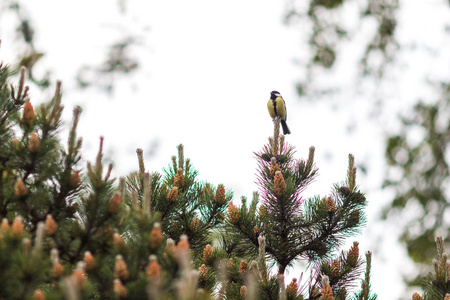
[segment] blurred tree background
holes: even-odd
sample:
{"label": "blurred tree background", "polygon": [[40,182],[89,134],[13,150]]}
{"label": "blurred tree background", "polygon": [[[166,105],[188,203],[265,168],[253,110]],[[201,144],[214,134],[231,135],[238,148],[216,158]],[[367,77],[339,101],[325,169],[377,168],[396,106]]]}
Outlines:
{"label": "blurred tree background", "polygon": [[[361,119],[381,127],[385,135],[386,178],[382,187],[394,191],[395,197],[384,209],[381,217],[388,222],[402,220],[400,241],[407,249],[409,256],[417,265],[421,276],[407,276],[406,280],[415,285],[422,276],[435,253],[434,238],[440,234],[447,242],[450,225],[448,218],[449,179],[447,146],[450,141],[450,76],[449,72],[450,44],[450,1],[445,0],[425,2],[415,6],[416,12],[424,14],[411,16],[411,2],[396,0],[286,0],[285,22],[288,26],[299,29],[299,46],[301,50],[296,62],[301,72],[296,87],[301,101],[326,101],[337,110],[346,110],[358,101],[367,101],[369,107],[367,115],[349,115],[349,132],[360,125]],[[140,45],[139,33],[130,33],[125,28],[120,39],[112,41],[103,61],[98,64],[80,66],[77,78],[80,88],[97,87],[112,93],[115,81],[122,75],[131,73],[139,69],[139,61],[130,53]],[[19,53],[16,70],[21,66],[27,66],[32,81],[43,88],[47,87],[51,73],[47,72],[36,78],[33,71],[46,50],[34,48],[33,13],[27,13],[22,1],[6,1],[1,8],[1,14],[14,12],[16,19],[16,28]],[[399,94],[397,89],[404,78],[413,80],[404,84],[412,92]],[[121,12],[126,15],[127,0],[117,2]],[[413,89],[419,81],[424,87],[417,95],[417,89]],[[429,16],[429,11],[441,13]],[[361,166],[363,170],[369,166]]]}
{"label": "blurred tree background", "polygon": [[[116,33],[117,38],[110,41],[109,47],[104,50],[105,54],[103,60],[94,65],[87,63],[79,67],[78,73],[76,78],[79,88],[87,88],[93,86],[109,93],[113,92],[113,88],[118,79],[138,69],[139,65],[137,60],[130,53],[135,47],[139,47],[140,38],[139,34],[149,29],[142,26],[133,32],[124,25],[118,22],[115,24],[108,24]],[[12,19],[15,24],[16,40],[17,61],[14,65],[13,73],[18,73],[18,70],[23,66],[27,68],[30,80],[38,86],[42,88],[47,88],[50,83],[51,72],[47,69],[41,77],[37,77],[33,75],[35,66],[45,54],[44,49],[38,49],[35,45],[35,24],[39,20],[28,9],[25,1],[6,0],[0,7],[0,15],[6,16]],[[120,1],[116,4],[121,15],[126,15],[126,1]]]}
{"label": "blurred tree background", "polygon": [[[299,63],[305,70],[305,75],[296,86],[301,99],[333,101],[335,94],[348,94],[349,88],[355,97],[348,97],[348,103],[331,103],[340,109],[362,99],[370,101],[371,113],[367,118],[383,127],[385,135],[386,176],[382,188],[395,190],[395,197],[383,210],[381,217],[388,222],[402,219],[400,241],[406,247],[409,256],[419,269],[418,275],[404,274],[409,285],[418,285],[429,270],[430,261],[435,257],[435,238],[442,235],[448,244],[450,225],[449,218],[449,172],[448,168],[450,133],[450,79],[449,75],[450,41],[450,1],[430,1],[427,5],[440,10],[446,17],[435,27],[429,26],[431,16],[426,14],[426,10],[417,12],[424,14],[413,19],[419,23],[419,30],[436,38],[437,43],[430,43],[431,39],[418,40],[413,37],[420,34],[408,21],[405,16],[409,8],[407,1],[389,0],[364,0],[360,1],[338,0],[311,0],[307,5],[301,1],[291,1],[286,14],[286,22],[292,26],[306,26],[309,58]],[[389,127],[393,122],[385,122],[387,116],[392,117],[392,101],[399,102],[406,100],[395,97],[396,86],[407,73],[417,71],[415,65],[429,64],[433,66],[443,65],[444,75],[441,68],[432,69],[429,73],[418,74],[424,85],[432,91],[421,99],[421,95],[410,97],[394,111],[397,123],[395,127]],[[348,85],[342,85],[340,80],[331,80],[349,68],[349,53],[353,56],[351,62],[357,66],[357,72]],[[412,91],[415,84],[410,81],[409,86]]]}

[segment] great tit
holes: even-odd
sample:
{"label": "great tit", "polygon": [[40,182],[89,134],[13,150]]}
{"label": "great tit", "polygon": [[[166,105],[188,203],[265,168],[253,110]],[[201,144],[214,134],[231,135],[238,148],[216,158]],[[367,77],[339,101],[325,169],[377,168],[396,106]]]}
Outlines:
{"label": "great tit", "polygon": [[275,117],[279,116],[281,120],[281,124],[283,131],[283,135],[289,134],[291,133],[286,123],[287,118],[287,114],[286,105],[284,100],[281,95],[278,91],[271,91],[271,96],[267,104],[270,116],[274,119]]}

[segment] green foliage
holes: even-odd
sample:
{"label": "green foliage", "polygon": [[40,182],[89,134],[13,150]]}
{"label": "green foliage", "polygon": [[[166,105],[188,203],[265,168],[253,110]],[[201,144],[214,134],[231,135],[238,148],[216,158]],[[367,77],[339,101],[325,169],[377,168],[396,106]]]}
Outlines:
{"label": "green foliage", "polygon": [[[0,271],[3,286],[0,290],[0,298],[15,299],[29,298],[38,289],[44,291],[47,298],[73,297],[110,299],[119,296],[142,297],[146,292],[150,277],[158,282],[159,295],[169,298],[174,296],[176,279],[183,275],[179,267],[184,253],[190,248],[194,257],[201,257],[203,249],[207,243],[210,230],[215,229],[223,218],[223,212],[232,195],[223,188],[218,188],[222,193],[219,198],[213,191],[204,192],[212,185],[199,183],[188,159],[179,166],[185,169],[183,173],[170,171],[163,177],[156,173],[151,176],[143,172],[132,174],[128,177],[128,183],[122,178],[118,184],[110,177],[112,165],[105,168],[102,161],[103,151],[103,138],[100,139],[99,151],[95,163],[88,163],[85,170],[80,166],[82,141],[76,137],[76,129],[81,109],[76,107],[67,146],[63,146],[58,135],[62,124],[60,119],[62,110],[59,82],[54,97],[50,102],[35,109],[29,100],[28,89],[25,85],[25,68],[20,73],[19,84],[16,88],[8,83],[9,71],[5,65],[0,67],[0,133],[2,140],[0,152],[0,216],[3,220],[0,232],[0,250],[1,254]],[[190,241],[180,251],[174,243],[184,234],[190,236]],[[168,192],[178,184],[178,196],[168,200]],[[147,271],[151,263],[150,255],[155,258],[152,272]],[[178,152],[182,156],[183,150],[181,144]],[[210,283],[208,291],[214,290]]]}
{"label": "green foliage", "polygon": [[444,241],[442,237],[437,237],[435,241],[437,250],[437,259],[433,259],[432,264],[432,271],[422,280],[422,284],[424,291],[423,297],[416,293],[412,296],[412,300],[438,300],[442,299],[446,300],[450,298],[450,267],[444,245]]}
{"label": "green foliage", "polygon": [[[120,26],[111,26],[111,29],[117,31],[120,38],[114,41],[110,42],[105,50],[104,59],[97,64],[93,65],[84,64],[79,69],[77,73],[76,80],[79,88],[96,87],[103,91],[110,93],[114,92],[114,87],[118,77],[127,75],[137,70],[140,64],[130,53],[142,45],[142,38],[148,29],[144,27],[136,31],[137,28],[133,28],[132,34],[123,35],[123,28]],[[14,0],[5,0],[0,15],[11,15],[16,24],[12,34],[15,35],[15,44],[19,50],[17,54],[18,59],[13,65],[10,71],[12,75],[17,74],[21,67],[25,67],[29,74],[28,79],[39,87],[43,88],[49,88],[51,81],[51,72],[47,70],[44,75],[36,76],[35,69],[40,67],[39,63],[45,55],[42,49],[37,49],[35,37],[40,35],[36,33],[36,21],[40,18],[35,18],[27,7],[26,1]],[[127,17],[124,6],[126,2],[122,2],[117,5],[121,15]],[[127,16],[131,19],[135,16]]]}
{"label": "green foliage", "polygon": [[[296,5],[296,0],[286,12],[286,22],[308,24],[302,27],[312,28],[306,34],[308,40],[310,56],[305,65],[307,72],[307,77],[297,84],[297,90],[300,95],[318,93],[334,93],[340,87],[326,88],[320,85],[317,91],[312,83],[316,78],[318,70],[331,70],[335,66],[335,62],[343,55],[342,48],[345,44],[352,42],[363,26],[361,24],[368,22],[375,22],[376,30],[363,46],[364,50],[362,56],[358,59],[360,72],[363,76],[371,76],[375,78],[382,78],[389,63],[393,61],[396,56],[399,47],[396,39],[397,13],[399,5],[397,0],[363,1],[358,5],[353,5],[343,0],[310,0],[307,5]],[[357,19],[359,26],[351,27],[346,22],[342,22],[343,18],[350,19]]]}
{"label": "green foliage", "polygon": [[[448,114],[450,110],[450,84],[442,83],[439,87],[441,94],[438,100],[433,103],[420,102],[416,104],[412,115],[408,117],[402,117],[402,127],[400,132],[387,138],[386,157],[389,164],[392,168],[392,172],[383,183],[385,187],[394,188],[396,192],[395,197],[384,212],[384,218],[392,217],[408,212],[401,212],[409,204],[417,205],[420,209],[415,214],[408,217],[408,221],[402,229],[401,240],[407,247],[409,256],[417,263],[422,264],[430,262],[433,255],[434,243],[434,237],[443,232],[448,232],[450,228],[446,225],[445,216],[449,208],[446,183],[449,176],[448,163],[446,153],[450,140]],[[426,218],[433,222],[424,222]],[[412,229],[413,224],[417,229]]]}
{"label": "green foliage", "polygon": [[16,42],[20,45],[18,56],[19,60],[9,72],[13,75],[18,73],[21,67],[25,67],[28,71],[29,75],[29,80],[36,84],[38,86],[44,88],[48,88],[50,84],[50,73],[48,72],[40,78],[35,77],[33,71],[35,66],[45,54],[41,52],[35,47],[35,33],[34,24],[29,15],[26,8],[19,1],[13,0],[5,0],[2,8],[3,8],[0,14],[12,13],[17,21],[15,30]]}
{"label": "green foliage", "polygon": [[[415,104],[407,116],[403,111],[400,117],[402,124],[400,129],[393,132],[388,127],[385,147],[389,173],[383,185],[396,191],[395,197],[383,213],[383,218],[391,220],[401,215],[405,223],[401,230],[400,240],[404,245],[410,258],[422,268],[429,264],[434,252],[434,238],[450,230],[444,217],[448,211],[448,161],[449,125],[448,121],[449,103],[449,83],[447,78],[442,78],[443,82],[433,81],[432,84],[438,85],[438,99],[425,99],[413,100]],[[286,15],[286,21],[301,20],[302,30],[308,23],[312,28],[306,33],[309,43],[310,58],[305,63],[308,72],[305,79],[296,86],[299,94],[317,95],[338,93],[342,90],[341,86],[324,87],[322,82],[315,87],[313,83],[318,82],[318,72],[326,70],[323,74],[330,75],[337,70],[336,62],[345,57],[344,49],[361,49],[362,55],[358,59],[359,75],[356,81],[368,76],[375,81],[369,83],[381,92],[388,69],[395,69],[399,65],[392,64],[400,53],[399,49],[414,51],[428,47],[441,51],[436,44],[416,43],[412,38],[399,43],[397,28],[399,13],[407,10],[407,5],[401,6],[398,0],[361,1],[356,5],[350,1],[328,1],[310,0],[306,6],[293,5]],[[383,110],[383,96],[374,98],[372,94],[368,97],[375,103],[371,112]],[[376,26],[362,43],[358,38],[372,21]],[[407,278],[410,283],[417,284],[424,274],[420,274],[415,278]],[[391,72],[388,77],[391,83],[395,76],[402,72]],[[344,18],[358,21],[352,27],[350,22],[343,22]],[[448,33],[445,24],[438,24],[444,33]],[[441,5],[443,10],[449,9],[447,1]],[[347,62],[342,68],[348,70],[352,66]],[[417,45],[414,50],[409,48],[412,41]],[[415,83],[409,83],[407,87],[413,87]],[[356,92],[365,92],[365,88]],[[415,212],[407,210],[413,207]],[[425,82],[430,82],[428,75]],[[412,64],[416,59],[410,59]],[[442,56],[429,54],[434,57]]]}
{"label": "green foliage", "polygon": [[[228,238],[224,242],[226,249],[231,249],[240,255],[249,257],[260,262],[254,264],[255,276],[262,279],[259,289],[262,292],[259,299],[278,299],[270,296],[272,288],[270,284],[276,282],[275,278],[268,276],[265,261],[268,257],[278,268],[278,275],[284,275],[286,269],[299,260],[305,260],[310,265],[323,265],[309,281],[310,285],[306,293],[295,294],[294,298],[301,295],[310,299],[318,298],[321,279],[329,271],[325,264],[337,251],[347,237],[354,235],[365,222],[363,210],[367,202],[363,194],[356,189],[355,182],[356,171],[353,156],[349,155],[349,168],[346,183],[342,186],[335,185],[333,194],[325,198],[318,197],[303,199],[300,194],[317,175],[317,169],[314,164],[314,148],[310,147],[310,152],[307,160],[297,160],[293,158],[294,148],[284,143],[283,138],[276,135],[280,131],[275,130],[275,135],[257,156],[259,168],[258,180],[262,201],[259,205],[259,195],[255,194],[249,208],[244,197],[239,208],[230,203],[225,226]],[[359,276],[361,263],[356,245],[352,255],[351,263],[347,263],[346,254],[342,253],[341,259],[344,270],[341,274],[334,274],[331,284],[335,293],[345,286],[349,286],[353,280]]]}
{"label": "green foliage", "polygon": [[[103,62],[96,66],[83,65],[78,72],[76,80],[80,88],[87,88],[94,85],[103,90],[110,93],[114,91],[114,87],[116,82],[116,77],[122,75],[126,75],[135,71],[139,67],[139,63],[130,53],[133,49],[138,44],[137,39],[133,36],[126,36],[111,44]],[[92,78],[100,78],[100,80],[92,80]]]}
{"label": "green foliage", "polygon": [[[328,260],[336,253],[346,237],[353,236],[364,223],[365,196],[355,188],[356,167],[350,155],[347,181],[341,186],[337,184],[329,197],[303,200],[301,193],[318,174],[314,163],[314,147],[310,151],[308,160],[294,160],[294,148],[283,143],[281,137],[274,136],[257,156],[259,165],[259,181],[263,202],[259,203],[259,194],[255,192],[250,204],[244,196],[238,209],[232,201],[234,195],[221,184],[216,186],[196,180],[198,173],[184,155],[183,145],[178,145],[178,156],[173,156],[171,165],[162,173],[145,171],[142,149],[137,150],[139,170],[117,181],[111,177],[112,165],[103,166],[103,136],[95,162],[80,166],[82,139],[77,137],[77,126],[81,109],[75,108],[66,146],[58,138],[62,127],[61,82],[57,83],[54,97],[47,103],[34,109],[25,86],[25,68],[21,69],[18,87],[11,86],[8,81],[10,74],[7,66],[0,66],[0,174],[0,216],[3,220],[0,227],[0,299],[143,299],[288,299],[319,299],[325,287],[320,285],[323,277],[331,278],[330,285],[338,299],[348,299],[342,288],[351,286],[361,272],[362,261],[357,244],[339,256],[342,266],[338,274],[327,265]],[[285,289],[284,274],[296,261],[304,259],[316,271],[302,289],[294,282]],[[276,276],[273,271],[276,265],[279,269]]]}

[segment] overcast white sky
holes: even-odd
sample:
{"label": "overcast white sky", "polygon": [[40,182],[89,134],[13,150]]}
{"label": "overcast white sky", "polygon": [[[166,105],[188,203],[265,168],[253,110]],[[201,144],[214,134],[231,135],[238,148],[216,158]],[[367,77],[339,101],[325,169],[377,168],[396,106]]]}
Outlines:
{"label": "overcast white sky", "polygon": [[[272,123],[265,106],[271,90],[279,90],[287,102],[289,123],[292,133],[286,140],[297,147],[297,157],[306,157],[310,145],[316,146],[316,162],[321,174],[304,195],[327,195],[333,183],[345,180],[348,153],[354,153],[357,161],[369,167],[369,174],[359,177],[361,189],[367,192],[369,221],[363,236],[355,238],[361,242],[360,252],[374,251],[372,286],[381,299],[399,299],[403,292],[401,274],[409,269],[409,264],[400,258],[406,254],[396,243],[396,224],[382,225],[375,220],[380,207],[390,201],[391,194],[380,190],[384,172],[382,129],[375,122],[365,121],[372,108],[351,92],[340,95],[351,99],[338,111],[331,109],[329,101],[312,103],[298,98],[294,84],[305,75],[304,70],[293,61],[305,62],[305,38],[301,23],[291,28],[282,24],[286,1],[231,0],[223,1],[199,0],[145,1],[126,1],[127,15],[119,14],[117,1],[76,1],[22,1],[29,12],[36,28],[36,48],[46,53],[40,70],[51,69],[53,78],[63,80],[65,119],[70,120],[72,106],[81,104],[83,111],[78,133],[84,140],[86,158],[93,161],[98,145],[98,137],[104,135],[107,154],[115,162],[115,176],[122,176],[137,168],[135,150],[142,147],[147,155],[156,140],[155,154],[147,159],[146,166],[149,171],[158,171],[169,165],[171,156],[177,154],[176,145],[185,144],[185,156],[190,158],[201,179],[216,184],[222,183],[234,192],[236,201],[242,196],[250,197],[257,188],[255,183],[256,163],[253,152],[260,150],[272,133]],[[106,55],[106,46],[128,34],[138,37],[139,45],[134,52],[140,63],[139,70],[125,79],[118,79],[112,98],[94,89],[79,92],[73,79],[82,64],[98,64]],[[430,1],[428,6],[419,1],[400,1],[403,7],[398,29],[402,39],[413,41],[423,39],[437,48],[448,47],[448,41],[443,45],[442,37],[433,35],[442,20],[450,19],[448,11],[440,9],[445,1]],[[7,26],[10,16],[3,14],[0,20],[1,59],[6,62],[16,61],[15,39]],[[405,94],[411,81],[398,83],[399,90],[388,92],[394,112],[404,107],[412,95]],[[355,70],[348,69],[345,73],[332,75],[335,81],[353,90]],[[35,88],[31,91],[33,103],[49,100],[52,93],[42,93]],[[425,11],[434,17],[425,25],[414,20],[417,10]],[[362,49],[349,49],[338,64],[344,64]],[[351,117],[359,125],[350,136],[346,132]],[[288,277],[299,276],[299,270],[292,270]],[[358,1],[349,1],[349,5],[358,5]],[[368,37],[363,33],[358,38],[363,39]],[[387,123],[393,113],[384,118]],[[411,299],[409,294],[401,299]],[[369,24],[365,30],[373,30]]]}

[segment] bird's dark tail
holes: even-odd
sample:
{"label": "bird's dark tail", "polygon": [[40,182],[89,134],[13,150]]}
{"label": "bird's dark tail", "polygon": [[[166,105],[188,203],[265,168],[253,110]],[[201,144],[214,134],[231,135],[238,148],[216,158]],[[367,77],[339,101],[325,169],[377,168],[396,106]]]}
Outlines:
{"label": "bird's dark tail", "polygon": [[285,120],[281,120],[281,124],[283,131],[283,133],[284,135],[289,134],[291,133],[290,129],[289,129]]}

